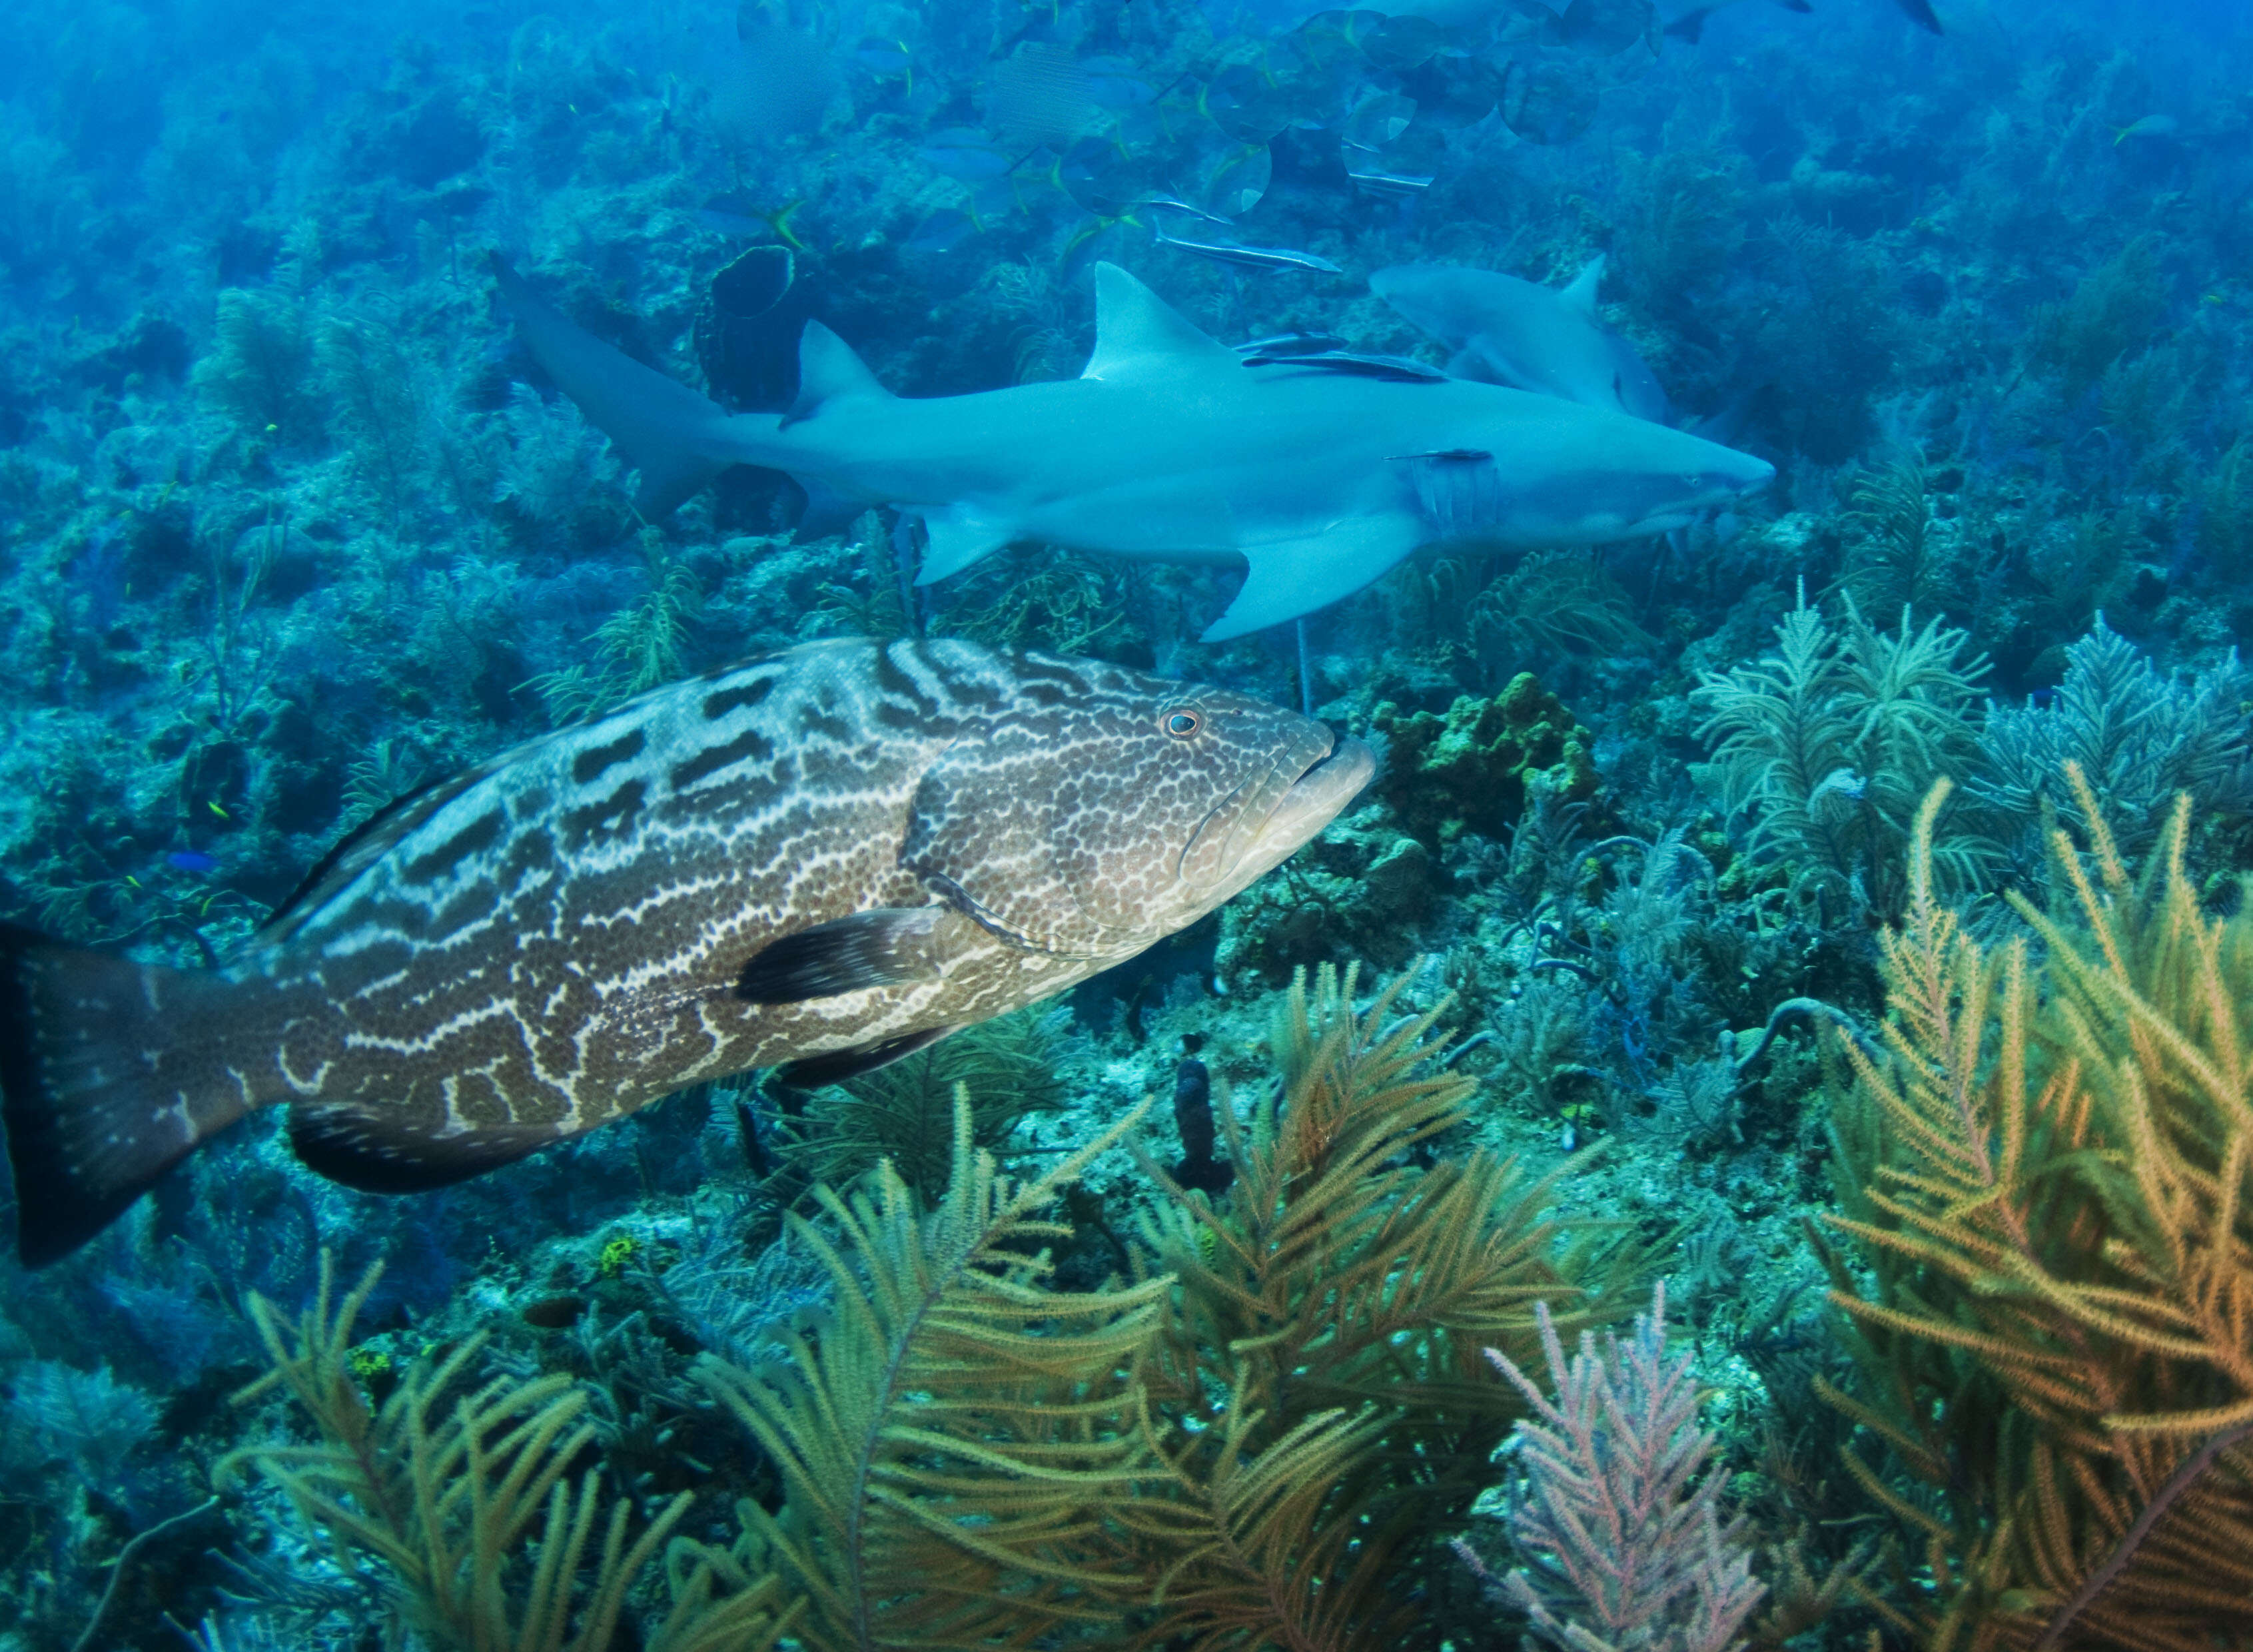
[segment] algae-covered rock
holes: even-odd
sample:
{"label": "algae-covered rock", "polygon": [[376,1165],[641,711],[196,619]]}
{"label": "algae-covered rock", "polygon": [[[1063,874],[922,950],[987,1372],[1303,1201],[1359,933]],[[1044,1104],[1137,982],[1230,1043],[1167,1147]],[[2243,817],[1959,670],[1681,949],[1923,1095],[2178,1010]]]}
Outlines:
{"label": "algae-covered rock", "polygon": [[1498,694],[1488,700],[1460,696],[1443,717],[1423,710],[1406,716],[1390,701],[1376,706],[1371,721],[1391,743],[1379,791],[1407,828],[1428,842],[1449,843],[1464,830],[1499,838],[1515,825],[1525,804],[1529,776],[1544,773],[1561,797],[1576,801],[1593,798],[1598,785],[1589,734],[1531,673],[1521,673]]}
{"label": "algae-covered rock", "polygon": [[1284,872],[1263,880],[1223,908],[1215,972],[1226,983],[1287,986],[1295,968],[1358,958],[1381,968],[1399,968],[1420,950],[1418,933],[1447,880],[1426,846],[1393,826],[1380,808],[1368,806],[1334,824],[1294,857]]}

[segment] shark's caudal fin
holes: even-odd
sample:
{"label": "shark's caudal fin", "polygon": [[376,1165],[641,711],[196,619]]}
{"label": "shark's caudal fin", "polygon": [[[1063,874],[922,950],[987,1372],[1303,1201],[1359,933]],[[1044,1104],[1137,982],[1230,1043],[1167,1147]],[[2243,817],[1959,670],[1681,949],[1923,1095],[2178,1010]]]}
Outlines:
{"label": "shark's caudal fin", "polygon": [[219,1058],[215,1034],[228,983],[64,946],[25,929],[0,925],[0,1105],[14,1177],[18,1257],[26,1266],[54,1262],[91,1238],[199,1143],[249,1111],[230,1063]]}
{"label": "shark's caudal fin", "polygon": [[1607,257],[1598,254],[1559,295],[1559,301],[1567,310],[1594,324],[1596,319],[1599,289],[1606,268]]}
{"label": "shark's caudal fin", "polygon": [[717,404],[594,338],[540,297],[497,254],[491,263],[501,293],[529,352],[594,424],[612,440],[641,472],[636,505],[647,515],[661,514],[675,507],[739,458],[714,453],[711,435],[728,416]]}
{"label": "shark's caudal fin", "polygon": [[1225,612],[1201,636],[1203,642],[1224,641],[1313,613],[1365,587],[1396,565],[1431,536],[1419,519],[1405,513],[1349,518],[1318,534],[1294,540],[1269,542],[1246,548],[1247,578]]}

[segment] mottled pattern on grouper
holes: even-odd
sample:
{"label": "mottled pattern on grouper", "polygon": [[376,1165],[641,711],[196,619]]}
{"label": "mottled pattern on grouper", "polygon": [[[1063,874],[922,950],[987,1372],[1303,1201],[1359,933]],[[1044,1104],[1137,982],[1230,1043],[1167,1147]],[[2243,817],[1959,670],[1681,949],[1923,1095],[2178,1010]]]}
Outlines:
{"label": "mottled pattern on grouper", "polygon": [[[7,961],[33,1057],[4,1075],[19,1182],[56,1175],[109,1216],[166,1162],[252,1107],[291,1102],[293,1139],[309,1164],[355,1185],[406,1189],[458,1178],[619,1117],[685,1084],[791,1060],[830,1074],[877,1063],[945,1031],[1028,1004],[1139,951],[1215,907],[1319,830],[1368,776],[1369,754],[1309,720],[1233,693],[1171,683],[1098,662],[998,654],[960,642],[819,644],[653,693],[596,722],[538,740],[399,806],[338,850],[240,962],[207,976],[150,968],[14,938]],[[43,1220],[81,1227],[28,1202],[24,1224],[27,1254]]]}

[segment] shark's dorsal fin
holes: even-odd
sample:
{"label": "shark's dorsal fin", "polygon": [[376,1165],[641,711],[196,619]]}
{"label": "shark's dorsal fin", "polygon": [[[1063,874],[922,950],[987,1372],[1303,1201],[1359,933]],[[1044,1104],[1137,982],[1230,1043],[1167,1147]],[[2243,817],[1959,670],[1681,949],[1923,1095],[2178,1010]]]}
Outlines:
{"label": "shark's dorsal fin", "polygon": [[799,391],[783,422],[785,427],[809,417],[830,403],[854,398],[891,399],[892,393],[886,389],[848,345],[820,322],[808,322],[801,336]]}
{"label": "shark's dorsal fin", "polygon": [[1576,277],[1559,295],[1559,303],[1570,312],[1591,322],[1595,321],[1598,291],[1606,267],[1606,255],[1599,254],[1590,261]]}
{"label": "shark's dorsal fin", "polygon": [[1186,368],[1206,366],[1241,372],[1241,359],[1196,327],[1131,274],[1115,265],[1102,261],[1096,266],[1097,340],[1082,378],[1118,383],[1152,374],[1177,375]]}

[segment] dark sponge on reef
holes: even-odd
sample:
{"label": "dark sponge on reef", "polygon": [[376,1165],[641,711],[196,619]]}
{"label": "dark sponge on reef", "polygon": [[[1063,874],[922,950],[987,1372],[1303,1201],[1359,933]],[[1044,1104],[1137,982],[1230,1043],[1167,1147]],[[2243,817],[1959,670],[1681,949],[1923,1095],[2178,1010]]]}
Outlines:
{"label": "dark sponge on reef", "polygon": [[1577,802],[1593,798],[1598,787],[1590,734],[1533,674],[1523,672],[1491,700],[1460,696],[1442,717],[1423,710],[1405,716],[1392,701],[1380,702],[1371,714],[1371,723],[1391,743],[1378,789],[1406,828],[1428,842],[1446,843],[1465,830],[1499,839],[1515,826],[1525,805],[1529,777],[1544,772],[1559,796]]}
{"label": "dark sponge on reef", "polygon": [[694,350],[713,397],[736,410],[778,411],[788,408],[797,395],[799,344],[806,322],[814,315],[813,282],[800,279],[798,257],[790,247],[761,244],[746,251],[715,275],[693,325]]}

